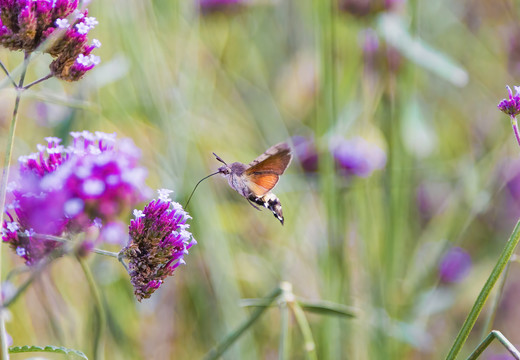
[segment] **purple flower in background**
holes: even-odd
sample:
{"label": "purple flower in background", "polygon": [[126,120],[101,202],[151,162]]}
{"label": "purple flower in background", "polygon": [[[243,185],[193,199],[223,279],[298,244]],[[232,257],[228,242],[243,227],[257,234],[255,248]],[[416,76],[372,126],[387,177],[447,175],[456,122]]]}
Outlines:
{"label": "purple flower in background", "polygon": [[516,94],[514,96],[510,87],[506,86],[509,95],[509,99],[504,99],[500,101],[498,105],[498,109],[512,117],[516,117],[520,112],[520,87],[514,86]]}
{"label": "purple flower in background", "polygon": [[209,13],[225,11],[231,10],[235,10],[239,8],[247,2],[247,0],[198,0],[200,9],[202,13]]}
{"label": "purple flower in background", "polygon": [[440,279],[444,282],[449,283],[459,282],[463,280],[469,272],[471,265],[471,258],[468,252],[463,249],[459,247],[453,247],[443,256],[439,264],[438,270]]}
{"label": "purple flower in background", "polygon": [[380,147],[373,143],[367,141],[361,137],[356,137],[348,140],[340,139],[333,144],[331,151],[337,163],[344,175],[353,175],[361,177],[368,177],[376,170],[382,169],[385,167],[387,158],[385,152]]}
{"label": "purple flower in background", "polygon": [[191,218],[183,209],[181,205],[169,199],[170,190],[161,189],[157,200],[153,200],[142,210],[134,210],[135,219],[131,220],[129,228],[130,242],[121,252],[129,261],[129,273],[131,277],[131,282],[134,287],[134,293],[138,301],[149,297],[163,282],[167,277],[173,275],[175,269],[180,265],[185,263],[184,258],[188,251],[196,242],[188,230],[189,226],[186,221]]}
{"label": "purple flower in background", "polygon": [[146,170],[138,165],[140,152],[129,139],[117,140],[115,134],[82,132],[72,132],[73,142],[71,146],[65,147],[60,144],[61,139],[47,137],[48,146],[38,145],[39,152],[19,158],[20,167],[19,179],[11,185],[8,193],[9,201],[6,210],[7,215],[3,225],[2,239],[9,244],[17,254],[25,259],[27,264],[32,265],[57,247],[60,243],[43,239],[40,235],[69,236],[85,231],[92,226],[101,227],[101,240],[109,242],[121,242],[122,236],[116,221],[120,216],[129,212],[132,207],[147,196],[148,190],[144,184]]}
{"label": "purple flower in background", "polygon": [[300,163],[305,172],[316,172],[318,169],[318,155],[315,143],[312,137],[297,136],[293,136],[292,141],[294,145],[294,150],[296,157]]}
{"label": "purple flower in background", "polygon": [[29,53],[38,50],[49,54],[56,59],[50,64],[51,73],[58,78],[69,81],[79,80],[85,73],[99,63],[99,57],[92,55],[92,50],[102,45],[99,41],[94,39],[89,45],[87,36],[88,32],[96,26],[98,22],[94,17],[88,17],[88,9],[82,10],[78,9],[78,0],[0,0],[0,45],[12,50],[22,50]]}
{"label": "purple flower in background", "polygon": [[338,6],[340,11],[346,12],[358,17],[363,17],[376,14],[382,11],[386,11],[391,10],[399,6],[404,0],[338,0]]}
{"label": "purple flower in background", "polygon": [[378,36],[375,30],[371,28],[367,28],[360,32],[359,37],[365,60],[373,58],[374,54],[379,50],[380,45]]}
{"label": "purple flower in background", "polygon": [[516,358],[509,354],[493,354],[488,357],[488,360],[516,360],[514,359]]}

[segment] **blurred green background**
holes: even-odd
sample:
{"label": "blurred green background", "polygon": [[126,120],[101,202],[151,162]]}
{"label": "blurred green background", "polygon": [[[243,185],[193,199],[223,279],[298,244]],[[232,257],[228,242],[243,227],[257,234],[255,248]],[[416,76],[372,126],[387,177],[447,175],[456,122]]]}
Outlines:
{"label": "blurred green background", "polygon": [[[117,132],[118,137],[131,137],[142,150],[150,188],[173,188],[175,200],[184,204],[196,181],[219,168],[212,151],[227,161],[248,163],[270,146],[298,135],[314,139],[319,159],[318,171],[305,171],[296,157],[275,190],[283,205],[286,225],[282,227],[269,211],[258,212],[228,186],[224,178],[214,176],[201,184],[190,204],[191,229],[199,244],[191,249],[186,263],[149,299],[137,304],[127,274],[117,261],[93,254],[89,259],[107,312],[107,329],[104,335],[106,359],[199,359],[251,313],[239,304],[240,299],[264,297],[282,281],[291,282],[295,295],[310,300],[325,300],[356,307],[360,314],[354,319],[307,314],[319,359],[438,359],[445,356],[520,214],[519,152],[507,117],[495,108],[499,100],[507,96],[505,85],[516,85],[520,70],[520,33],[517,1],[369,1],[291,0],[253,1],[221,11],[201,12],[192,0],[159,1],[115,0],[91,2],[88,13],[100,22],[88,35],[104,44],[96,52],[103,62],[78,82],[69,84],[52,79],[35,87],[23,97],[13,159],[33,151],[46,135],[64,137],[73,130]],[[94,301],[79,265],[72,258],[59,259],[12,308],[7,328],[15,344],[60,345],[84,351],[91,359]],[[335,140],[361,136],[386,152],[386,166],[366,177],[344,176],[330,153]],[[274,306],[224,355],[225,359],[277,359],[281,322],[279,310]],[[495,324],[514,344],[520,344],[520,313],[515,300],[520,291],[519,266],[512,264]],[[456,245],[471,255],[472,267],[457,282],[443,281],[438,272],[444,254]],[[5,143],[16,93],[7,87],[0,90],[1,145]],[[290,359],[306,358],[301,331],[290,316]],[[31,64],[27,83],[46,74],[50,57],[41,55]],[[0,49],[0,59],[12,70],[21,62],[22,54]],[[4,248],[3,275],[24,264]],[[462,354],[468,354],[482,336],[480,319]],[[482,357],[488,359],[505,351],[494,344]]]}

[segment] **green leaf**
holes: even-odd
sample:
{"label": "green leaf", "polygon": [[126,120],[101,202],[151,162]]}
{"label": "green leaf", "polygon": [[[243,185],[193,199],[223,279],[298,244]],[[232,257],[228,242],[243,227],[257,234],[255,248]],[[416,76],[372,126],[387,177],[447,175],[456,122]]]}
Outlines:
{"label": "green leaf", "polygon": [[411,35],[404,21],[400,16],[391,14],[384,14],[379,17],[377,26],[378,32],[387,42],[399,50],[401,54],[418,65],[433,72],[446,80],[459,87],[467,85],[469,78],[467,71],[448,56],[440,51],[430,46],[420,39]]}
{"label": "green leaf", "polygon": [[83,359],[88,360],[88,359],[84,353],[80,351],[66,348],[65,347],[61,347],[49,345],[43,347],[41,346],[32,346],[26,345],[24,346],[14,346],[9,348],[9,353],[21,353],[36,352],[40,352],[57,353],[67,355],[74,355],[78,357]]}
{"label": "green leaf", "polygon": [[[303,310],[324,315],[327,315],[356,318],[358,310],[355,308],[340,304],[327,301],[310,301],[301,299],[297,299],[297,301]],[[259,298],[251,298],[247,299],[241,299],[240,306],[245,307],[274,307],[273,303],[265,299]]]}
{"label": "green leaf", "polygon": [[345,317],[356,317],[358,310],[352,307],[347,306],[342,304],[335,303],[327,301],[317,301],[313,302],[305,300],[299,299],[297,301],[303,310],[310,312],[326,315],[338,316]]}

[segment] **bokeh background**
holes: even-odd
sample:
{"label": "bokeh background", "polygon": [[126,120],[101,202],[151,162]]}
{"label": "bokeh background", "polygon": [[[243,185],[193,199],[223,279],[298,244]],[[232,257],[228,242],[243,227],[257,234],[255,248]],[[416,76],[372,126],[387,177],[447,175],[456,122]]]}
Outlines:
{"label": "bokeh background", "polygon": [[[505,85],[517,85],[520,74],[520,33],[517,1],[322,0],[194,1],[93,0],[88,8],[100,23],[88,36],[101,40],[101,63],[77,84],[49,79],[24,95],[15,142],[15,157],[33,152],[44,136],[67,137],[69,130],[110,131],[132,139],[142,150],[150,188],[173,188],[175,200],[184,203],[196,182],[219,167],[212,151],[228,162],[249,162],[273,144],[289,140],[296,156],[275,190],[282,203],[286,221],[284,227],[267,211],[257,212],[218,175],[202,182],[190,204],[191,230],[198,241],[181,268],[150,299],[137,303],[127,275],[118,261],[92,254],[89,259],[106,310],[105,354],[107,359],[199,359],[251,313],[240,305],[240,299],[263,297],[284,281],[291,283],[297,297],[330,301],[359,309],[356,319],[307,314],[319,359],[438,359],[445,356],[520,215],[520,158],[507,116],[496,110],[498,101],[507,96]],[[60,345],[80,350],[91,356],[96,302],[75,259],[65,258],[56,261],[11,309],[7,329],[16,345]],[[281,320],[277,307],[271,309],[225,354],[224,359],[277,359]],[[512,262],[494,324],[515,344],[520,344],[519,265]],[[5,145],[15,93],[6,86],[0,90],[0,139]],[[307,357],[301,332],[292,315],[290,319],[291,360]],[[28,82],[46,74],[50,58],[42,55],[31,64]],[[24,264],[5,247],[2,256],[3,275]],[[483,314],[462,352],[467,355],[482,338]],[[12,70],[22,61],[22,54],[0,49],[0,59]],[[482,357],[490,360],[506,352],[493,344]]]}

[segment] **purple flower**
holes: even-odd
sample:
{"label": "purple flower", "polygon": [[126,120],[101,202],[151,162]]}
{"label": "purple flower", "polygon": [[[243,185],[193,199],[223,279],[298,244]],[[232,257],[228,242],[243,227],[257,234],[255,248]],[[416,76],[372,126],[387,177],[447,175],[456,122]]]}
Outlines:
{"label": "purple flower", "polygon": [[293,136],[292,139],[294,147],[295,154],[305,172],[316,172],[318,169],[318,155],[315,143],[313,138],[309,138],[302,136]]}
{"label": "purple flower", "polygon": [[48,146],[37,145],[39,152],[19,158],[20,167],[19,178],[10,188],[9,194],[10,198],[6,210],[7,215],[3,225],[2,238],[4,242],[8,242],[16,253],[25,259],[28,265],[32,265],[58,247],[60,243],[43,239],[40,235],[69,236],[85,231],[92,226],[101,227],[100,239],[109,242],[120,242],[126,238],[117,226],[117,219],[146,197],[148,190],[144,184],[146,170],[138,165],[140,152],[129,139],[117,140],[115,134],[96,133],[84,132],[72,132],[73,142],[71,146],[65,147],[60,144],[61,139],[47,137]]}
{"label": "purple flower", "polygon": [[353,175],[361,177],[368,177],[376,170],[382,169],[385,167],[387,158],[385,152],[380,147],[373,143],[367,141],[361,137],[356,137],[348,140],[340,139],[332,146],[332,153],[336,161],[344,175]]}
{"label": "purple flower", "polygon": [[514,96],[510,87],[506,86],[509,95],[509,99],[504,99],[498,103],[498,109],[507,114],[511,117],[516,117],[520,112],[520,87],[514,86],[516,93]]}
{"label": "purple flower", "polygon": [[338,0],[338,6],[340,11],[346,12],[360,18],[367,16],[372,16],[378,14],[379,12],[392,10],[400,6],[403,2],[403,0]]}
{"label": "purple flower", "polygon": [[169,190],[159,190],[159,199],[153,200],[142,210],[134,210],[135,219],[131,220],[129,228],[130,242],[121,252],[129,261],[129,273],[131,277],[131,282],[134,287],[134,293],[138,301],[149,297],[164,281],[166,277],[173,275],[175,269],[180,265],[185,263],[184,258],[188,251],[196,242],[188,230],[189,226],[186,221],[191,218],[183,209],[181,205],[169,199]]}
{"label": "purple flower", "polygon": [[453,247],[443,256],[440,262],[438,269],[440,279],[444,282],[450,283],[459,282],[463,280],[468,274],[471,267],[471,258],[469,254],[464,249],[457,247]]}
{"label": "purple flower", "polygon": [[361,31],[359,35],[359,38],[365,59],[366,62],[368,58],[371,59],[374,55],[378,51],[380,47],[379,40],[377,33],[374,29],[368,28]]}
{"label": "purple flower", "polygon": [[200,9],[202,13],[207,13],[220,12],[232,10],[235,10],[239,8],[247,2],[246,0],[198,0]]}
{"label": "purple flower", "polygon": [[[85,73],[99,63],[99,58],[90,54],[97,46],[95,41],[89,46],[87,34],[98,23],[94,17],[87,17],[88,10],[78,10],[78,0],[0,0],[0,45],[13,50],[22,50],[29,53],[38,50],[51,54],[56,59],[50,64],[51,73],[58,78],[69,81],[79,80]],[[43,42],[47,42],[46,47],[41,49]]]}
{"label": "purple flower", "polygon": [[513,360],[516,358],[509,354],[504,353],[506,354],[493,354],[488,357],[488,360]]}
{"label": "purple flower", "polygon": [[66,213],[79,227],[89,226],[94,219],[98,219],[104,224],[114,221],[122,214],[128,213],[133,206],[144,199],[148,190],[145,185],[146,170],[138,165],[141,154],[130,139],[116,140],[115,134],[95,133],[84,132],[71,134],[74,138],[74,144],[67,148],[69,159],[60,166],[58,170],[48,176],[42,181],[46,189],[51,191],[60,189],[67,192],[69,196]]}

